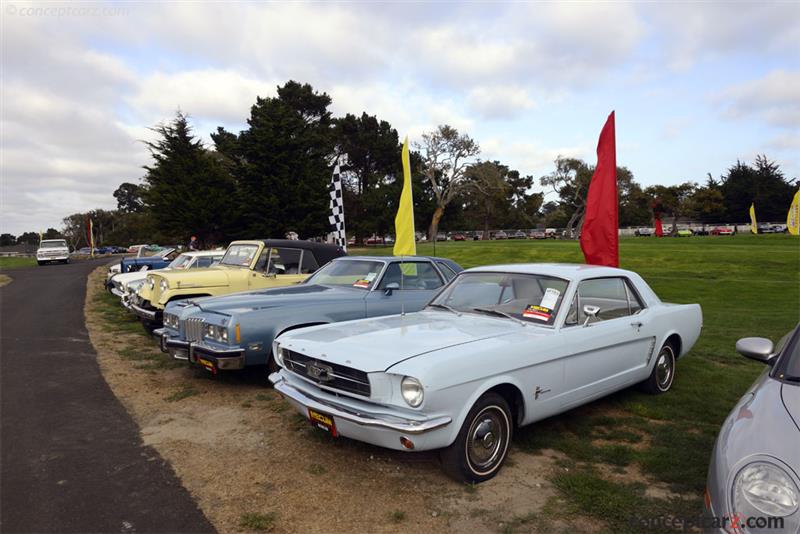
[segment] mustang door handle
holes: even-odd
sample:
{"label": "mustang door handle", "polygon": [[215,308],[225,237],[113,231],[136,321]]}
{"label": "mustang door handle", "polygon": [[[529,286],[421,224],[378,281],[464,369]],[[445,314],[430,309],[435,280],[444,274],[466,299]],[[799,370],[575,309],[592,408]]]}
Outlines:
{"label": "mustang door handle", "polygon": [[642,322],[632,322],[631,325],[632,326],[638,329],[639,327],[640,329],[643,325],[643,323]]}

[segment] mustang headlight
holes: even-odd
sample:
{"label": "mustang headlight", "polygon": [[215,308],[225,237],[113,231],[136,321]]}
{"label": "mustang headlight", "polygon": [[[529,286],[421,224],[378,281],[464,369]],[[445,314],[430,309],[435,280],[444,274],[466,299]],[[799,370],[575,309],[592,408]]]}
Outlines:
{"label": "mustang headlight", "polygon": [[413,377],[405,376],[401,382],[401,391],[404,401],[412,407],[417,407],[422,403],[424,396],[423,386],[420,381]]}
{"label": "mustang headlight", "polygon": [[[761,516],[784,517],[791,516],[797,512],[800,501],[800,490],[787,472],[777,465],[763,461],[757,461],[746,466],[737,475],[734,481],[732,492],[733,509],[745,517]],[[800,513],[790,520],[794,525],[784,525],[788,532],[793,532],[800,523]]]}
{"label": "mustang headlight", "polygon": [[281,367],[284,367],[284,350],[281,346],[280,344],[276,343],[275,346],[275,352],[274,356],[277,364]]}
{"label": "mustang headlight", "polygon": [[162,278],[160,281],[159,286],[161,292],[165,292],[169,287],[167,280]]}

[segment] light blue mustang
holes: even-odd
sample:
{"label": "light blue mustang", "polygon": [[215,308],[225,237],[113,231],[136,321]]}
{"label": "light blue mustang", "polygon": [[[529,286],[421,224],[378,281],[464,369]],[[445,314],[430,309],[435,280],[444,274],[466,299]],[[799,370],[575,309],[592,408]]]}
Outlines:
{"label": "light blue mustang", "polygon": [[654,394],[669,391],[674,379],[677,359],[689,351],[700,335],[702,320],[700,305],[663,304],[642,278],[633,272],[612,268],[581,265],[523,264],[474,268],[461,273],[420,312],[294,330],[277,337],[273,350],[281,370],[269,376],[276,390],[315,425],[335,434],[398,450],[441,450],[443,469],[458,480],[480,482],[495,476],[505,459],[515,426],[529,424],[635,384]]}
{"label": "light blue mustang", "polygon": [[448,259],[429,257],[363,257],[352,256],[337,258],[320,269],[301,284],[222,296],[170,302],[164,312],[164,328],[156,331],[161,338],[161,348],[175,358],[203,366],[213,373],[223,370],[240,369],[246,366],[269,364],[274,371],[274,359],[270,356],[273,339],[285,331],[302,327],[355,319],[380,316],[422,309],[438,291],[462,269],[459,265]]}

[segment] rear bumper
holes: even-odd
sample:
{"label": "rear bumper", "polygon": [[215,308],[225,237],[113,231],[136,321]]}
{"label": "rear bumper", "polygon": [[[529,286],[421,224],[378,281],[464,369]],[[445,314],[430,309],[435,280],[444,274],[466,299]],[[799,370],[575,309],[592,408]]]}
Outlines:
{"label": "rear bumper", "polygon": [[187,362],[216,370],[238,370],[245,368],[245,350],[241,348],[219,349],[200,342],[190,342],[170,336],[163,328],[153,332],[159,337],[161,350],[171,355],[174,359]]}

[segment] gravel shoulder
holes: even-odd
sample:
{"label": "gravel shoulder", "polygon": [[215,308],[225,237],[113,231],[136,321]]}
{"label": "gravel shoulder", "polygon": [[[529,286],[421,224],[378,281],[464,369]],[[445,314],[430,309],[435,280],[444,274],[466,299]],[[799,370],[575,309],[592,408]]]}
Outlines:
{"label": "gravel shoulder", "polygon": [[313,428],[267,385],[265,372],[231,374],[212,380],[203,373],[168,360],[133,321],[112,308],[114,304],[102,288],[104,271],[101,267],[89,276],[85,310],[87,328],[106,381],[140,426],[143,441],[170,462],[182,482],[217,529],[224,532],[259,530],[283,532],[380,531],[411,530],[417,531],[540,532],[593,530],[582,518],[559,518],[555,523],[548,517],[563,504],[550,481],[557,467],[560,454],[548,450],[536,455],[514,449],[504,470],[497,478],[478,486],[460,485],[441,474],[436,454],[394,452],[345,439],[334,439]]}

